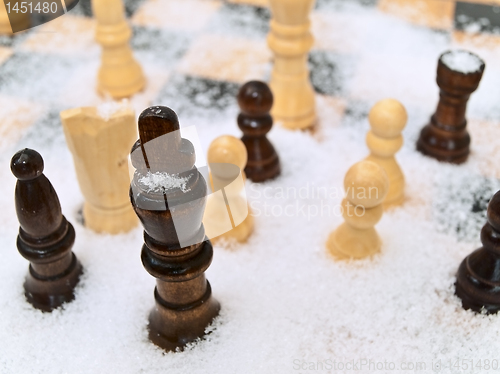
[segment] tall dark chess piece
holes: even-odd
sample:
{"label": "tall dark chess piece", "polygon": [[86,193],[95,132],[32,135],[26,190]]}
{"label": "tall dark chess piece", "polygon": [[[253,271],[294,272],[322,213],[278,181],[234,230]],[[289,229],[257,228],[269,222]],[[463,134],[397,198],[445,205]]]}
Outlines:
{"label": "tall dark chess piece", "polygon": [[497,313],[500,309],[500,190],[493,197],[488,206],[487,213],[487,222],[483,227],[481,231],[481,242],[484,245],[465,258],[458,269],[457,280],[455,284],[456,289],[455,294],[462,299],[462,304],[465,309],[471,309],[479,313],[483,308],[489,314]]}
{"label": "tall dark chess piece", "polygon": [[246,176],[254,182],[262,182],[266,180],[274,178],[280,174],[280,164],[278,156],[271,142],[267,139],[266,135],[271,129],[273,124],[273,120],[270,113],[273,103],[273,96],[271,91],[266,83],[258,81],[251,81],[244,84],[240,89],[237,98],[241,112],[238,117],[237,122],[244,135],[241,139],[245,145],[248,153],[248,160],[245,169]]}
{"label": "tall dark chess piece", "polygon": [[26,298],[34,307],[46,311],[50,311],[74,299],[74,290],[83,268],[71,250],[75,239],[75,232],[73,227],[62,214],[59,199],[52,185],[43,173],[44,166],[42,156],[37,152],[30,149],[25,149],[16,153],[11,160],[11,170],[18,180],[15,189],[15,198],[16,210],[20,226],[19,234],[17,238],[17,247],[21,255],[30,262],[29,272],[24,285]]}
{"label": "tall dark chess piece", "polygon": [[136,169],[130,188],[131,203],[143,226],[145,243],[142,248],[141,259],[146,270],[157,279],[157,285],[154,292],[156,304],[149,317],[149,339],[167,351],[173,351],[204,335],[205,329],[219,313],[220,305],[211,295],[211,288],[204,273],[212,261],[213,251],[211,242],[206,238],[202,220],[206,202],[207,187],[206,181],[194,165],[196,157],[193,146],[188,140],[181,138],[176,114],[170,108],[154,106],[144,110],[139,117],[139,139],[134,145],[131,152],[131,162]]}
{"label": "tall dark chess piece", "polygon": [[459,164],[465,162],[469,153],[470,137],[466,128],[467,122],[465,116],[467,103],[471,94],[477,89],[483,74],[485,66],[484,62],[477,56],[467,51],[458,50],[446,52],[440,56],[437,69],[437,83],[440,88],[440,97],[436,112],[432,116],[429,124],[422,129],[417,144],[417,150],[426,155],[439,160]]}

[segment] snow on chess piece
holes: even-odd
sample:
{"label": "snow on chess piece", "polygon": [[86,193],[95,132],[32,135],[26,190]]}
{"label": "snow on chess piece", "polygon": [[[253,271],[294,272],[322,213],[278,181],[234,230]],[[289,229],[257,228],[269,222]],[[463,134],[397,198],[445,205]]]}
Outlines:
{"label": "snow on chess piece", "polygon": [[360,259],[377,254],[381,247],[381,241],[374,227],[382,217],[383,213],[382,203],[387,195],[389,182],[386,172],[378,164],[366,160],[353,165],[348,171],[344,180],[344,187],[347,195],[342,202],[342,212],[345,222],[330,234],[326,245],[330,253],[337,259]]}
{"label": "snow on chess piece", "polygon": [[130,187],[130,196],[132,205],[144,228],[144,243],[141,256],[142,262],[147,271],[158,280],[154,293],[156,304],[149,316],[149,337],[152,342],[168,351],[174,351],[203,336],[206,328],[219,313],[220,305],[212,296],[210,285],[203,274],[212,261],[213,251],[211,242],[206,238],[202,218],[206,203],[207,187],[206,181],[195,166],[195,152],[192,143],[180,136],[179,125],[177,115],[167,107],[155,106],[144,110],[139,117],[139,139],[131,149],[131,164],[136,168]]}
{"label": "snow on chess piece", "polygon": [[248,153],[248,160],[245,172],[248,178],[254,182],[262,182],[277,177],[280,173],[280,162],[277,154],[271,142],[267,139],[266,135],[271,129],[274,121],[269,113],[273,105],[273,94],[266,83],[258,81],[251,81],[244,84],[240,89],[237,98],[241,112],[238,117],[237,122],[244,135],[241,139],[245,145]]}
{"label": "snow on chess piece", "polygon": [[462,305],[464,309],[471,309],[477,312],[484,311],[489,314],[497,313],[500,309],[500,201],[500,190],[493,197],[489,203],[487,210],[487,222],[483,227],[481,231],[481,241],[483,246],[472,253],[463,260],[458,270],[457,276],[457,280],[455,284],[456,294],[462,301]]}
{"label": "snow on chess piece", "polygon": [[432,116],[430,122],[421,131],[417,144],[417,150],[426,155],[441,161],[459,164],[466,161],[470,151],[470,136],[466,128],[467,122],[465,115],[467,103],[470,96],[478,87],[485,68],[485,63],[477,56],[470,52],[462,50],[444,52],[439,58],[437,70],[437,83],[440,89],[440,97],[436,111]]}
{"label": "snow on chess piece", "polygon": [[16,153],[11,160],[11,168],[12,172],[18,180],[15,189],[15,204],[20,227],[17,239],[17,247],[21,255],[31,262],[24,286],[26,299],[35,307],[44,311],[50,311],[74,299],[74,289],[82,272],[82,267],[72,251],[72,247],[75,239],[75,232],[73,227],[62,214],[58,197],[52,185],[43,173],[44,165],[41,155],[36,151],[29,149],[25,149]]}

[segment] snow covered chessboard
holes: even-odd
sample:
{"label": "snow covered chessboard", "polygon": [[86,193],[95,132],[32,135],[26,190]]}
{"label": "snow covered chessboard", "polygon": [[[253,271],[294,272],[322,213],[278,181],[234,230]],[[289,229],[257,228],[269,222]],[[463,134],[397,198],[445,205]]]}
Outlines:
{"label": "snow covered chessboard", "polygon": [[[88,1],[83,1],[67,15],[17,36],[0,38],[0,193],[0,249],[0,373],[209,373],[404,372],[485,373],[500,369],[500,316],[484,316],[464,311],[454,293],[455,274],[462,259],[479,245],[479,230],[484,223],[486,206],[493,193],[500,189],[500,141],[497,133],[500,120],[500,39],[496,2],[482,4],[439,0],[318,0],[311,17],[315,43],[309,59],[312,82],[317,93],[318,125],[310,132],[291,132],[275,126],[269,136],[279,154],[283,168],[280,178],[261,185],[247,183],[247,195],[255,217],[255,232],[245,245],[217,246],[207,276],[223,309],[206,340],[196,343],[183,353],[165,354],[147,340],[146,320],[153,301],[154,279],[143,269],[140,259],[142,228],[117,236],[98,235],[82,226],[79,212],[83,201],[58,114],[68,108],[103,104],[95,89],[100,50],[93,37],[94,26]],[[260,0],[249,4],[204,0],[127,0],[126,9],[134,31],[132,47],[147,76],[147,89],[130,100],[137,114],[149,105],[166,105],[177,111],[182,126],[196,126],[204,150],[215,137],[224,134],[241,136],[236,124],[237,108],[235,94],[242,83],[251,79],[269,80],[271,55],[266,43],[270,13]],[[38,150],[45,159],[45,173],[57,190],[64,214],[77,230],[74,251],[86,270],[74,302],[48,315],[35,310],[24,300],[22,284],[29,264],[16,251],[18,227],[13,198],[15,179],[8,167],[12,155],[24,146]],[[397,156],[407,180],[406,204],[385,214],[377,228],[383,242],[382,253],[372,260],[349,263],[333,262],[324,246],[329,233],[343,221],[337,212],[343,193],[343,177],[350,166],[366,156],[367,112],[377,100],[393,96],[406,106],[410,119],[404,132],[405,144]],[[468,104],[468,127],[473,141],[468,162],[459,166],[441,164],[414,151],[417,137],[437,105],[436,67],[439,54],[451,48],[465,48],[478,54],[487,63],[482,82]]]}

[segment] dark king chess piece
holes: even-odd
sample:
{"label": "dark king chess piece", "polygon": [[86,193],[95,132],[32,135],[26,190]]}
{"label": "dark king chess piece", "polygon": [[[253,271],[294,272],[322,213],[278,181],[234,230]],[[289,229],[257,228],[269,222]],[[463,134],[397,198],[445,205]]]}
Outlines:
{"label": "dark king chess piece", "polygon": [[34,307],[46,311],[50,311],[74,299],[74,289],[82,272],[82,267],[72,251],[72,247],[75,239],[75,232],[73,227],[62,214],[59,199],[52,185],[43,173],[44,166],[42,156],[37,152],[30,149],[25,149],[16,153],[11,160],[11,170],[18,180],[15,189],[15,204],[20,227],[17,239],[17,247],[21,255],[30,262],[29,271],[24,284],[26,298]]}
{"label": "dark king chess piece", "polygon": [[206,202],[207,186],[206,181],[195,166],[195,154],[193,145],[188,140],[181,138],[176,114],[167,107],[155,106],[144,110],[139,117],[139,139],[132,148],[131,159],[133,165],[136,169],[130,188],[131,203],[143,226],[145,243],[142,248],[141,259],[146,270],[158,280],[154,293],[156,304],[149,317],[149,339],[167,351],[174,351],[203,336],[206,328],[219,313],[220,305],[211,295],[211,288],[204,273],[212,261],[213,251],[211,242],[206,238],[202,220]]}
{"label": "dark king chess piece", "polygon": [[483,246],[475,251],[465,258],[458,269],[455,294],[462,299],[462,306],[466,309],[471,309],[477,312],[484,311],[489,314],[497,313],[500,309],[500,190],[493,197],[489,203],[487,211],[487,222],[483,227],[481,231],[481,241]]}
{"label": "dark king chess piece", "polygon": [[240,89],[237,98],[241,112],[238,117],[237,122],[244,135],[241,139],[246,147],[248,154],[248,158],[247,165],[244,170],[248,178],[254,182],[262,182],[277,177],[280,173],[280,164],[278,156],[271,142],[267,139],[266,135],[271,129],[273,124],[273,120],[270,113],[273,103],[273,96],[271,91],[266,83],[258,81],[251,81],[244,84]]}
{"label": "dark king chess piece", "polygon": [[437,83],[440,89],[440,97],[436,111],[432,116],[429,124],[422,129],[417,144],[417,150],[426,155],[441,161],[459,164],[465,162],[469,154],[470,137],[466,128],[467,122],[465,117],[467,103],[471,94],[477,89],[484,71],[485,64],[478,56],[466,51],[447,51],[439,57],[437,71]]}

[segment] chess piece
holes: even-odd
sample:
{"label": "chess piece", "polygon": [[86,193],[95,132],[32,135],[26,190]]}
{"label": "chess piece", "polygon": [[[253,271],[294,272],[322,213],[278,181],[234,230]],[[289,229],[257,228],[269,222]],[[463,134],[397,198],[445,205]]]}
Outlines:
{"label": "chess piece", "polygon": [[210,145],[207,158],[211,171],[212,193],[208,198],[203,222],[207,232],[207,236],[212,240],[225,239],[234,239],[239,242],[245,242],[253,230],[254,222],[246,199],[243,195],[245,175],[244,171],[247,161],[247,151],[242,141],[232,136],[219,136]]}
{"label": "chess piece", "polygon": [[472,253],[463,260],[458,270],[455,286],[455,293],[462,301],[462,305],[464,309],[471,309],[476,312],[484,311],[489,314],[497,313],[500,309],[500,242],[498,238],[500,238],[500,190],[492,198],[488,205],[487,212],[487,222],[483,227],[481,231],[481,241],[483,246]]}
{"label": "chess piece", "polygon": [[221,305],[211,296],[211,288],[204,273],[211,263],[213,252],[212,243],[206,238],[202,220],[206,199],[207,185],[202,175],[195,166],[195,154],[193,145],[186,139],[181,138],[177,116],[172,110],[166,107],[156,106],[144,110],[139,118],[139,139],[131,149],[131,162],[136,169],[130,187],[130,196],[132,205],[144,228],[145,243],[142,248],[141,260],[146,270],[158,280],[155,295],[156,306],[149,315],[149,339],[167,351],[174,351],[203,336],[206,328],[218,314]]}
{"label": "chess piece", "polygon": [[128,167],[128,153],[137,136],[134,111],[128,108],[122,108],[104,118],[95,107],[87,107],[67,110],[60,113],[67,144],[72,154],[79,184],[85,199],[83,210],[85,226],[97,232],[113,234],[128,231],[137,226],[138,220],[130,204],[128,193],[128,187],[130,182]]}
{"label": "chess piece", "polygon": [[309,15],[315,0],[270,0],[270,6],[273,18],[270,23],[270,32],[267,39],[268,44],[274,55],[274,62],[270,85],[275,98],[275,104],[271,113],[275,120],[281,122],[284,127],[290,129],[302,129],[312,126],[316,121],[314,92],[309,79],[308,65],[308,53],[313,44],[314,40],[310,30],[310,24]]}
{"label": "chess piece", "polygon": [[395,158],[395,153],[402,147],[403,143],[402,131],[406,125],[407,119],[407,113],[404,107],[399,101],[392,99],[386,99],[378,102],[372,107],[368,117],[371,129],[367,134],[366,142],[371,154],[365,159],[375,162],[384,169],[387,174],[389,181],[389,189],[386,197],[383,203],[384,208],[396,205],[401,204],[404,199],[404,176]]}
{"label": "chess piece", "polygon": [[108,94],[115,99],[128,97],[142,90],[145,84],[145,79],[141,68],[137,61],[135,60],[129,43],[132,33],[131,29],[125,19],[124,8],[122,0],[92,0],[92,10],[97,20],[96,33],[96,40],[102,47],[101,65],[98,75],[98,91],[103,94]]}
{"label": "chess piece", "polygon": [[241,112],[238,116],[237,123],[243,134],[242,140],[248,152],[248,159],[245,171],[247,177],[254,182],[262,182],[274,178],[280,174],[280,164],[278,156],[271,142],[267,139],[266,134],[271,130],[273,123],[273,119],[269,113],[273,105],[273,95],[266,83],[258,81],[251,81],[246,83],[240,88],[237,98]]}
{"label": "chess piece", "polygon": [[58,197],[52,185],[43,173],[44,164],[41,155],[36,151],[29,149],[25,149],[18,152],[12,157],[11,164],[12,172],[18,180],[15,189],[15,204],[20,227],[17,239],[17,247],[21,255],[30,262],[29,270],[24,286],[26,299],[36,308],[45,311],[50,311],[74,299],[74,289],[82,272],[82,267],[72,251],[72,247],[75,239],[75,232],[73,227],[62,214]]}
{"label": "chess piece", "polygon": [[484,62],[477,56],[467,51],[459,50],[446,52],[440,56],[437,69],[437,83],[440,88],[440,97],[436,112],[431,118],[430,123],[422,129],[417,144],[417,150],[426,155],[439,160],[459,164],[465,162],[469,154],[470,136],[466,129],[467,121],[465,117],[467,103],[470,96],[477,88],[482,77],[485,66]]}
{"label": "chess piece", "polygon": [[371,161],[361,161],[350,168],[345,177],[344,184],[346,195],[342,202],[342,211],[345,222],[329,235],[327,247],[332,255],[337,259],[347,259],[351,258],[358,259],[374,255],[380,251],[381,241],[374,227],[381,218],[383,213],[382,203],[387,194],[389,186],[389,181],[383,168]]}

